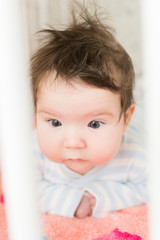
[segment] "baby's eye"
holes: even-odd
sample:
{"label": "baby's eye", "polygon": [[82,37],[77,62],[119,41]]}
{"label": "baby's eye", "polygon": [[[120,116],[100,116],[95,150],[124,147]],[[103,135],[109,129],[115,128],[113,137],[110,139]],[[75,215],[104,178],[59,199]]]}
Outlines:
{"label": "baby's eye", "polygon": [[103,123],[99,121],[92,121],[87,125],[90,127],[95,129],[100,127]]}
{"label": "baby's eye", "polygon": [[53,120],[49,120],[50,124],[54,127],[58,127],[62,125],[63,124],[59,121],[55,119],[51,119]]}

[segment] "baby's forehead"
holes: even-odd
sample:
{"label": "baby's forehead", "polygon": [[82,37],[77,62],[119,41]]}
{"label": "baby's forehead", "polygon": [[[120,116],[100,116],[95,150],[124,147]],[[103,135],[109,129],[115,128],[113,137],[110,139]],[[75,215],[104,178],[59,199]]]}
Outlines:
{"label": "baby's forehead", "polygon": [[[93,91],[104,91],[108,92],[109,91],[117,95],[118,93],[112,91],[105,87],[98,86],[90,81],[88,84],[87,80],[74,76],[75,77],[68,78],[64,76],[57,76],[55,71],[50,73],[45,75],[39,82],[38,90],[41,90],[45,88],[50,89],[54,90],[52,91],[56,91],[59,89],[68,89],[68,91],[73,91],[73,89],[78,91],[86,89]],[[98,83],[98,80],[97,81]]]}
{"label": "baby's forehead", "polygon": [[116,94],[111,91],[107,89],[100,88],[93,86],[91,86],[83,82],[76,79],[74,81],[73,79],[69,82],[67,82],[60,78],[59,78],[54,81],[51,81],[53,82],[47,80],[47,82],[43,83],[39,89],[37,99],[38,103],[43,103],[44,101],[46,105],[49,104],[54,104],[52,105],[58,104],[59,107],[63,107],[64,104],[67,108],[72,106],[75,111],[78,111],[78,108],[82,107],[82,104],[85,109],[90,111],[91,108],[96,111],[100,108],[104,111],[106,107],[106,109],[110,109],[114,107],[116,107],[120,108],[120,95]]}
{"label": "baby's forehead", "polygon": [[55,96],[56,95],[63,93],[63,95],[68,95],[68,97],[75,95],[75,96],[80,94],[86,98],[90,96],[90,97],[97,98],[99,94],[100,95],[102,96],[108,94],[115,96],[116,98],[118,94],[114,93],[108,89],[106,88],[102,88],[89,84],[88,84],[82,80],[76,78],[68,80],[59,77],[55,79],[52,78],[46,79],[46,81],[43,80],[39,86],[38,91],[42,93],[42,92],[48,94],[48,92],[52,92]]}

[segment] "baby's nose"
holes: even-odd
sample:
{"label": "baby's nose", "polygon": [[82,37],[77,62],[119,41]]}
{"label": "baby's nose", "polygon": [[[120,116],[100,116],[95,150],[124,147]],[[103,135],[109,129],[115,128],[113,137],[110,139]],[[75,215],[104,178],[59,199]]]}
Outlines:
{"label": "baby's nose", "polygon": [[81,136],[83,135],[78,133],[78,132],[71,132],[65,136],[64,141],[64,148],[77,149],[87,148],[85,147],[87,146],[84,136]]}

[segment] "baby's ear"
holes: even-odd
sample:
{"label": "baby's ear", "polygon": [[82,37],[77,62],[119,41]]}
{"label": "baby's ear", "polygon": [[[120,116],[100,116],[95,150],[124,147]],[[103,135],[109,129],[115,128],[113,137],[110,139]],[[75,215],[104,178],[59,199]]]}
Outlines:
{"label": "baby's ear", "polygon": [[129,108],[127,110],[125,114],[125,120],[124,118],[125,122],[125,127],[124,132],[125,132],[130,122],[132,116],[135,110],[135,103],[133,102]]}

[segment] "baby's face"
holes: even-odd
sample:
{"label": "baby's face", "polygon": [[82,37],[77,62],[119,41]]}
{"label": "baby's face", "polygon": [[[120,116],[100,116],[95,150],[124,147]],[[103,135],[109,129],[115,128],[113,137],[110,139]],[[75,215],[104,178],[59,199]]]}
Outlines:
{"label": "baby's face", "polygon": [[108,162],[114,157],[118,150],[127,124],[124,120],[124,114],[119,121],[119,118],[121,110],[120,101],[120,96],[111,92],[111,91],[89,86],[84,83],[81,83],[77,80],[72,82],[72,86],[68,84],[60,78],[52,84],[43,85],[39,90],[38,95],[36,117],[36,124],[38,136],[38,139],[41,150],[46,157],[52,161],[64,164],[69,168],[74,171],[81,174],[85,174],[94,167]]}

